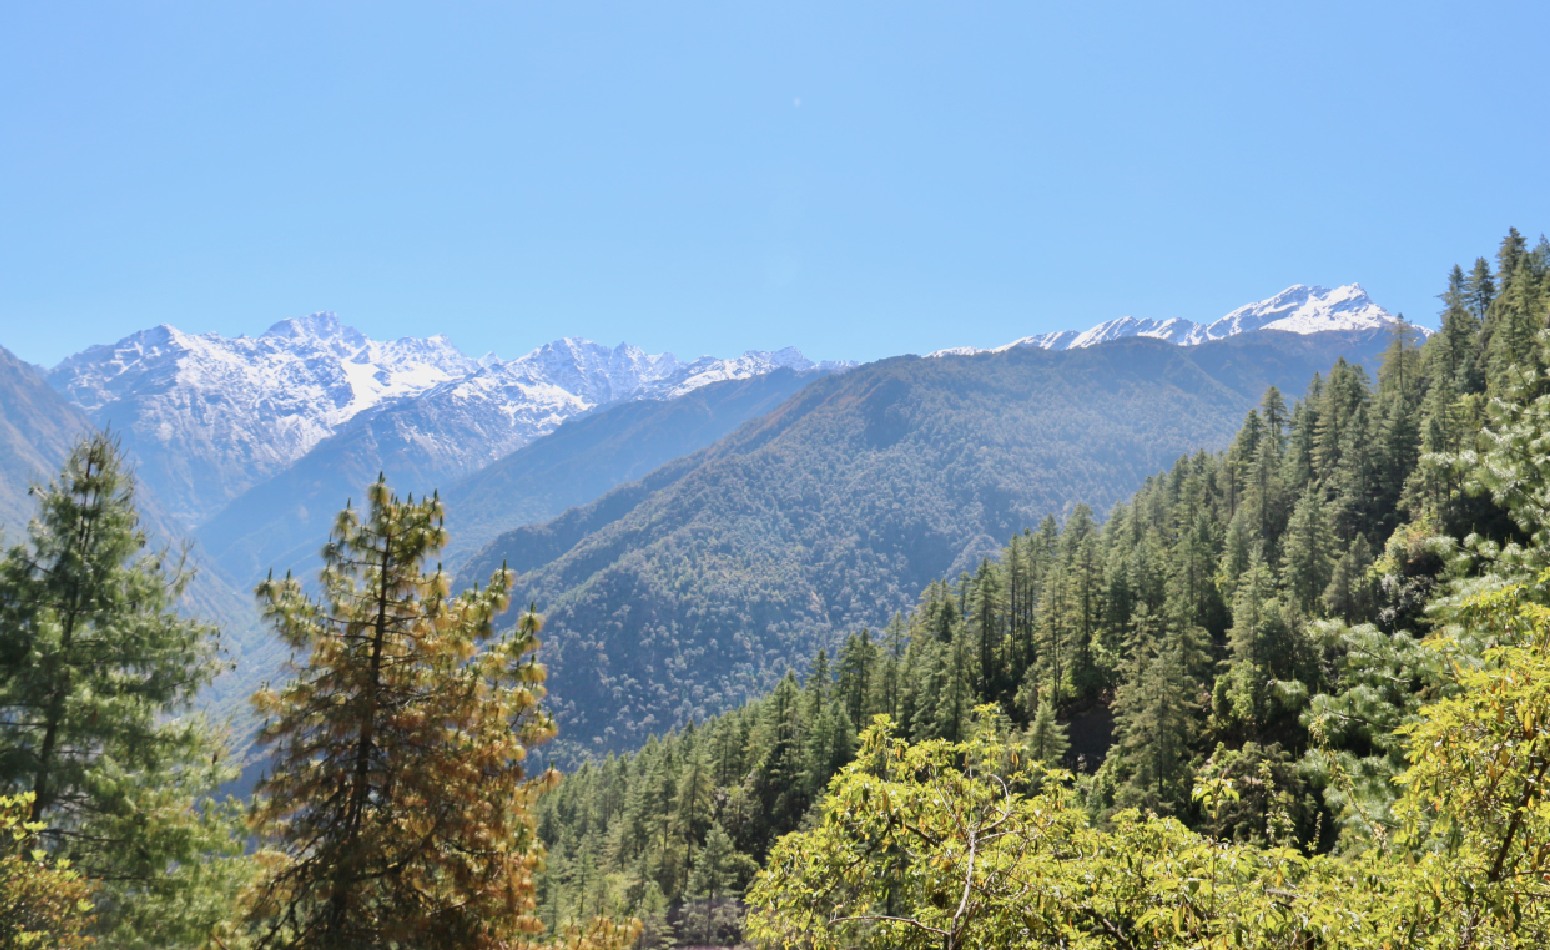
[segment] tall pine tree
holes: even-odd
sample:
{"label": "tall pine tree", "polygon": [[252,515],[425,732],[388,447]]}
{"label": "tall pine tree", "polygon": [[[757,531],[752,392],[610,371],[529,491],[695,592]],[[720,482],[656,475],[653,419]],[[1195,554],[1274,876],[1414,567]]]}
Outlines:
{"label": "tall pine tree", "polygon": [[0,560],[0,793],[30,793],[30,821],[40,823],[43,845],[99,883],[99,928],[115,948],[198,942],[219,917],[219,902],[195,894],[220,874],[200,870],[206,858],[230,851],[235,838],[218,808],[199,808],[199,801],[230,775],[211,729],[189,710],[193,698],[217,671],[214,629],[179,616],[173,607],[190,576],[148,548],[134,503],[134,489],[113,440],[97,434],[74,448],[57,480],[36,492],[41,506],[24,542]]}
{"label": "tall pine tree", "polygon": [[269,948],[417,947],[422,948],[506,948],[543,929],[536,912],[534,875],[542,858],[530,814],[535,796],[553,783],[552,772],[529,777],[524,763],[530,747],[551,737],[555,729],[542,708],[544,669],[534,661],[539,620],[528,612],[510,637],[494,638],[494,619],[507,607],[510,573],[498,570],[487,587],[451,595],[447,575],[424,565],[446,542],[439,500],[399,500],[381,479],[369,489],[365,518],[348,506],[340,515],[324,554],[320,600],[308,596],[296,579],[268,580],[257,590],[272,623],[302,661],[293,679],[279,690],[263,689],[254,701],[267,720],[260,739],[271,750],[272,772],[260,785],[254,829],[279,852],[270,858],[271,871],[255,892],[250,912],[258,946]]}

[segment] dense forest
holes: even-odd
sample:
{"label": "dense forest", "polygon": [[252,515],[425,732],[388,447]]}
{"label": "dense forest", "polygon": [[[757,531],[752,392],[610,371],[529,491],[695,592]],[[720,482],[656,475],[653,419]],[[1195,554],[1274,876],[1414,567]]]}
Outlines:
{"label": "dense forest", "polygon": [[1550,938],[1550,417],[1550,242],[1531,248],[1514,230],[1496,255],[1448,277],[1440,331],[1423,343],[1401,326],[1376,374],[1339,361],[1292,404],[1271,388],[1224,452],[1190,454],[1101,518],[1084,506],[1016,533],[998,555],[929,585],[915,608],[876,630],[856,629],[756,701],[559,776],[530,759],[553,734],[535,610],[498,631],[517,578],[503,566],[457,594],[435,557],[448,541],[440,499],[397,495],[381,480],[335,519],[316,584],[272,576],[258,590],[262,612],[292,658],[286,677],[254,696],[270,765],[252,802],[213,800],[233,772],[219,730],[189,710],[221,667],[216,632],[173,608],[189,577],[181,560],[149,546],[113,440],[86,439],[46,487],[26,539],[0,558],[0,947],[487,948],[757,945],[773,947],[1536,947]]}
{"label": "dense forest", "polygon": [[1187,348],[1140,337],[1062,353],[1028,347],[970,356],[895,357],[816,381],[787,402],[715,444],[544,524],[504,533],[457,574],[478,579],[504,564],[517,573],[516,587],[543,607],[547,622],[546,654],[562,736],[551,750],[593,755],[636,748],[650,736],[740,705],[770,690],[789,669],[863,624],[877,626],[910,606],[932,579],[974,566],[1017,530],[1083,500],[1106,510],[1183,452],[1225,444],[1268,385],[1301,388],[1342,353],[1376,361],[1385,344],[1370,333],[1270,333],[1249,334]]}
{"label": "dense forest", "polygon": [[[1224,453],[1186,456],[1099,522],[1086,507],[1022,532],[973,571],[932,583],[915,609],[878,631],[860,630],[814,660],[805,683],[789,675],[763,700],[578,770],[540,805],[540,829],[551,851],[544,910],[552,922],[594,913],[637,913],[655,944],[731,942],[739,936],[742,892],[783,833],[808,830],[776,851],[783,862],[833,846],[876,873],[874,848],[892,849],[896,880],[849,916],[887,915],[928,895],[907,873],[906,849],[883,828],[854,829],[852,795],[882,774],[854,757],[936,741],[938,760],[915,773],[962,765],[996,722],[997,748],[1072,774],[1043,786],[1092,829],[1139,835],[1137,813],[1180,821],[1165,833],[1247,849],[1232,854],[1359,855],[1394,845],[1407,821],[1399,799],[1431,767],[1417,745],[1423,707],[1461,695],[1461,683],[1505,660],[1491,650],[1534,647],[1522,621],[1473,622],[1493,597],[1538,604],[1550,483],[1541,445],[1550,425],[1550,347],[1539,337],[1550,311],[1550,244],[1530,249],[1515,231],[1502,243],[1494,271],[1485,259],[1449,275],[1440,331],[1425,343],[1396,332],[1376,378],[1342,360],[1291,406],[1272,388]],[[768,869],[757,888],[765,937],[791,934],[793,879]],[[873,921],[860,929],[833,928],[838,944],[905,945],[906,933]],[[821,876],[803,879],[808,927],[827,926]],[[1546,724],[1528,719],[1529,762],[1542,772]],[[1439,827],[1431,837],[1405,838],[1420,854],[1462,835]],[[1093,935],[1093,946],[1143,946]]]}

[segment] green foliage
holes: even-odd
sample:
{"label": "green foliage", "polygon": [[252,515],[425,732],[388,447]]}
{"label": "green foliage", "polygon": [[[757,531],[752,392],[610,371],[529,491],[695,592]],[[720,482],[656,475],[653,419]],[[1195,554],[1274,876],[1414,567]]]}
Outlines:
{"label": "green foliage", "polygon": [[[1099,594],[1111,548],[1100,527],[1074,503],[1104,511],[1185,450],[1227,442],[1245,412],[1272,382],[1297,392],[1340,351],[1376,358],[1384,341],[1317,339],[1278,334],[1182,348],[1142,339],[1057,354],[1028,347],[983,356],[886,360],[818,381],[776,410],[712,446],[549,522],[507,534],[459,572],[482,577],[506,560],[549,617],[546,655],[562,734],[556,758],[638,747],[648,737],[731,708],[774,687],[796,661],[911,607],[934,578],[979,577],[956,612],[972,619],[974,637],[930,657],[939,691],[899,721],[945,734],[961,725],[977,694],[1015,693],[1022,679],[996,652],[1008,624],[1034,622],[1035,639],[1017,646],[1042,667],[1057,706],[1103,692],[1107,670],[1093,648],[1106,602]],[[981,563],[1005,539],[1052,511],[1069,513],[1066,534],[1048,558],[1059,565],[1056,578],[1009,578],[996,564],[981,574]],[[1254,507],[1274,526],[1288,515],[1273,472],[1267,467],[1254,476],[1269,492]],[[1154,557],[1174,553],[1160,524]],[[1191,563],[1197,574],[1211,573],[1202,555]],[[1206,614],[1220,606],[1203,597],[1197,607]]]}
{"label": "green foliage", "polygon": [[863,736],[860,754],[832,784],[815,828],[782,838],[750,890],[749,932],[759,946],[786,948],[1071,947],[1090,948],[1539,947],[1550,939],[1550,806],[1543,791],[1550,764],[1550,609],[1543,605],[1549,573],[1534,592],[1517,585],[1468,600],[1467,620],[1491,646],[1478,668],[1454,665],[1448,698],[1425,706],[1405,733],[1410,766],[1395,810],[1405,823],[1396,843],[1374,842],[1348,857],[1309,856],[1291,846],[1294,799],[1283,790],[1287,761],[1279,749],[1247,745],[1237,752],[1219,748],[1193,795],[1219,830],[1262,823],[1264,831],[1237,845],[1193,832],[1176,821],[1129,809],[1112,814],[1102,829],[1089,824],[1065,777],[1035,767],[994,706],[981,707],[967,740],[905,743],[883,716]]}
{"label": "green foliage", "polygon": [[1356,876],[1324,859],[1308,859],[1295,850],[1225,845],[1191,832],[1178,822],[1129,811],[1116,812],[1105,831],[1091,826],[1063,776],[1031,765],[992,706],[981,709],[968,739],[904,743],[884,716],[864,735],[861,753],[833,784],[815,829],[783,838],[750,890],[749,932],[759,946],[788,948],[1141,947],[1356,947],[1358,935],[1375,930],[1343,889]]}
{"label": "green foliage", "polygon": [[[1470,599],[1461,618],[1479,641],[1490,643],[1477,668],[1456,662],[1450,695],[1424,708],[1417,722],[1401,730],[1408,738],[1410,769],[1400,778],[1406,790],[1395,811],[1404,819],[1404,843],[1421,854],[1448,856],[1435,888],[1449,929],[1461,945],[1543,946],[1550,941],[1550,796],[1546,795],[1550,763],[1550,607],[1546,606],[1550,574],[1541,575],[1533,590],[1517,584]],[[1432,647],[1450,653],[1464,645],[1444,636]]]}
{"label": "green foliage", "polygon": [[148,553],[133,500],[133,487],[112,440],[94,435],[75,448],[56,482],[38,491],[39,513],[24,544],[11,549],[0,564],[0,781],[4,790],[31,793],[30,820],[41,823],[40,840],[46,849],[97,883],[97,930],[115,947],[186,945],[199,941],[222,915],[231,878],[219,860],[237,852],[239,834],[230,812],[205,800],[217,785],[232,775],[211,727],[190,712],[191,702],[216,671],[214,630],[176,615],[172,606],[189,578],[165,553]]}
{"label": "green foliage", "polygon": [[[1543,436],[1550,423],[1539,359],[1483,375],[1490,336],[1508,317],[1507,300],[1550,300],[1544,269],[1519,263],[1515,277],[1489,277],[1490,298],[1477,313],[1479,277],[1451,277],[1444,331],[1419,348],[1405,326],[1393,335],[1376,381],[1356,365],[1339,362],[1292,408],[1271,390],[1224,453],[1183,458],[1097,524],[1083,508],[1014,536],[998,558],[926,587],[912,614],[896,618],[882,637],[856,633],[841,646],[835,672],[816,662],[805,687],[790,679],[767,698],[652,745],[640,755],[585,768],[564,784],[572,803],[545,823],[544,838],[562,849],[588,852],[619,877],[616,897],[625,907],[648,879],[671,908],[683,906],[685,872],[639,846],[614,802],[656,782],[654,760],[709,753],[720,765],[701,819],[679,818],[688,847],[698,847],[711,818],[751,857],[760,858],[778,833],[816,824],[827,767],[818,761],[818,707],[793,700],[798,693],[827,695],[852,726],[886,713],[900,741],[964,741],[975,703],[994,702],[1018,727],[1032,759],[1079,770],[1075,795],[1103,828],[1114,829],[1127,806],[1171,816],[1212,840],[1340,854],[1344,875],[1398,840],[1397,777],[1408,766],[1400,727],[1419,721],[1422,709],[1456,689],[1449,663],[1478,665],[1489,640],[1463,620],[1473,592],[1530,576],[1541,564],[1543,512],[1550,503]],[[1446,658],[1421,643],[1433,627],[1459,643]],[[805,766],[788,750],[804,748]]]}

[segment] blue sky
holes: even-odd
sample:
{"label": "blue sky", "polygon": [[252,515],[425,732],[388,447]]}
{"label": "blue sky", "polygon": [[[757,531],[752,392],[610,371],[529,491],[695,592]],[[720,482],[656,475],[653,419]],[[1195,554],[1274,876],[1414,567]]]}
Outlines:
{"label": "blue sky", "polygon": [[1294,283],[1362,282],[1380,304],[1432,323],[1448,266],[1492,251],[1510,224],[1534,238],[1550,228],[1544,38],[1550,35],[1550,5],[1540,3],[830,3],[412,4],[368,3],[7,4],[0,22],[0,344],[39,364],[163,321],[191,331],[257,334],[275,320],[326,308],[375,337],[444,333],[465,350],[513,356],[563,334],[692,355],[796,344],[814,357],[867,359],[1092,324],[1122,314],[1211,318]]}

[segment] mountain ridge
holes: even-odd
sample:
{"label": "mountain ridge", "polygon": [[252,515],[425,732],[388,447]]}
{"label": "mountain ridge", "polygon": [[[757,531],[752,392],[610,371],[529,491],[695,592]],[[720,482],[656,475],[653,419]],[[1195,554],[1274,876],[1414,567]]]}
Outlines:
{"label": "mountain ridge", "polygon": [[[1079,349],[1129,337],[1150,337],[1178,345],[1191,346],[1248,332],[1275,331],[1304,335],[1323,332],[1364,332],[1395,327],[1403,321],[1374,302],[1358,282],[1331,288],[1297,283],[1270,297],[1244,305],[1206,324],[1178,317],[1162,319],[1123,316],[1100,323],[1084,331],[1064,330],[1032,335],[993,348],[955,347],[932,352],[930,357],[1003,351],[1026,346],[1049,350]],[[1425,336],[1432,332],[1426,328],[1414,327]]]}
{"label": "mountain ridge", "polygon": [[841,368],[835,363],[813,363],[793,348],[682,361],[670,353],[650,354],[629,343],[610,347],[577,337],[560,338],[511,360],[466,356],[441,335],[375,341],[327,311],[278,321],[257,337],[186,333],[165,323],[71,355],[46,374],[50,384],[97,424],[120,432],[144,479],[176,505],[171,512],[184,530],[196,529],[245,492],[288,469],[357,420],[372,413],[395,413],[402,420],[405,403],[425,397],[440,401],[440,413],[459,405],[479,417],[461,428],[476,430],[481,439],[465,448],[448,445],[426,429],[404,435],[435,449],[456,475],[484,465],[581,412],[625,399],[673,397],[718,380],[744,378],[778,369]]}
{"label": "mountain ridge", "polygon": [[775,409],[710,446],[547,522],[503,534],[454,573],[473,582],[504,563],[517,574],[515,595],[547,615],[545,647],[566,754],[622,748],[665,726],[680,725],[767,687],[785,668],[861,625],[877,626],[912,603],[928,580],[972,568],[1007,536],[1084,498],[1101,510],[1184,452],[1221,445],[1271,384],[1293,396],[1343,355],[1373,363],[1388,343],[1380,332],[1294,335],[1265,330],[1186,349],[1150,339],[1127,339],[1064,353],[1029,348],[948,358],[895,357],[816,381]]}

